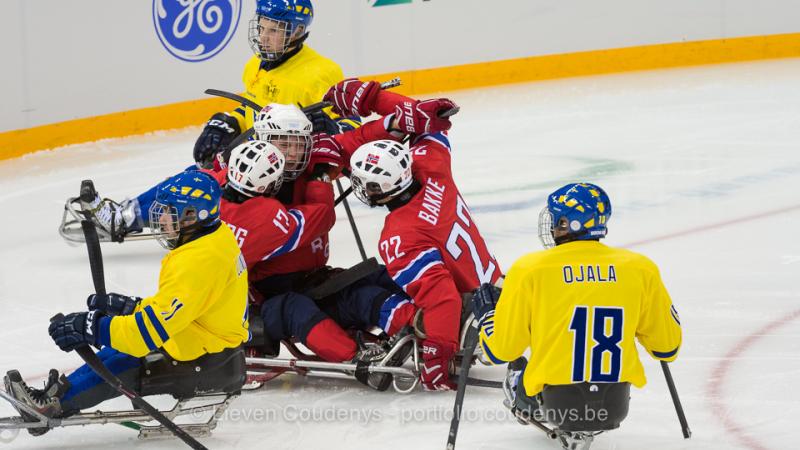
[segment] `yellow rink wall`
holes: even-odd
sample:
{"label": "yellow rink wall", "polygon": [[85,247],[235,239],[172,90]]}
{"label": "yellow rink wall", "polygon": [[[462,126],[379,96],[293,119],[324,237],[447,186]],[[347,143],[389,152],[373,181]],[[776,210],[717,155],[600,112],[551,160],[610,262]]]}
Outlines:
{"label": "yellow rink wall", "polygon": [[[396,91],[409,95],[581,76],[769,59],[800,57],[800,33],[784,34],[652,45],[542,56],[391,73],[364,77],[383,81],[399,76],[404,84]],[[233,109],[234,105],[229,99],[207,98],[74,120],[0,133],[0,160],[13,158],[39,150],[111,138],[141,134],[154,131],[180,128],[201,124],[217,111]]]}

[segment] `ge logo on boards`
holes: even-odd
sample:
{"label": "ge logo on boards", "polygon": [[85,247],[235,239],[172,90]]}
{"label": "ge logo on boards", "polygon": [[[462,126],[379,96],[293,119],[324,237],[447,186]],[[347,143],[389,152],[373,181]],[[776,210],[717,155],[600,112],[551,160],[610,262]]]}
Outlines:
{"label": "ge logo on boards", "polygon": [[153,17],[155,29],[162,44],[170,54],[181,60],[189,62],[200,62],[211,58],[225,48],[237,29],[241,13],[241,0],[153,0]]}

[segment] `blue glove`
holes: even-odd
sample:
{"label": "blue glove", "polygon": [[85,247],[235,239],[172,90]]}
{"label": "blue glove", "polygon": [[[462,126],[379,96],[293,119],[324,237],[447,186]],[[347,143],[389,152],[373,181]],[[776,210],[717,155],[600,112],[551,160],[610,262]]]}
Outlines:
{"label": "blue glove", "polygon": [[87,306],[90,311],[99,311],[104,314],[110,316],[124,316],[133,314],[136,307],[142,299],[139,297],[132,297],[113,293],[107,294],[92,294],[87,299]]}
{"label": "blue glove", "polygon": [[105,315],[97,311],[73,313],[51,322],[48,331],[51,337],[54,341],[63,351],[68,352],[82,345],[87,344],[100,347],[99,342],[100,338],[98,332],[100,321]]}
{"label": "blue glove", "polygon": [[485,283],[473,292],[472,303],[474,316],[478,321],[479,327],[483,327],[485,320],[493,316],[495,308],[501,292],[499,288],[491,284]]}
{"label": "blue glove", "polygon": [[231,141],[238,136],[241,132],[238,122],[234,117],[224,113],[216,113],[212,117],[206,124],[195,144],[193,154],[195,162],[201,167],[208,167],[213,164],[214,157],[218,153],[224,151]]}

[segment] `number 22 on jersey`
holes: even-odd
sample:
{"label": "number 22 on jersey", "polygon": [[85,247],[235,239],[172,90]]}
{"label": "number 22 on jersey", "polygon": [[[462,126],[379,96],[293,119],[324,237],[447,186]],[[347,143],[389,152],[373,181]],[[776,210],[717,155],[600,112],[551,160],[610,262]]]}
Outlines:
{"label": "number 22 on jersey", "polygon": [[[624,309],[616,307],[601,307],[575,306],[569,328],[574,337],[572,376],[572,381],[576,383],[585,381],[594,382],[619,382],[622,360],[622,349],[619,344],[622,340],[624,326]],[[586,376],[586,370],[587,352],[589,357],[589,377]]]}

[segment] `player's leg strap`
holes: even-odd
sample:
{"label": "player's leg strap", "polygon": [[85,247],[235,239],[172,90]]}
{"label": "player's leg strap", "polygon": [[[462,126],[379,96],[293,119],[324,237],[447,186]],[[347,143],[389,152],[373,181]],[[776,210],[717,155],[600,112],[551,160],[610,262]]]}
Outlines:
{"label": "player's leg strap", "polygon": [[142,365],[141,384],[141,395],[170,394],[177,398],[189,398],[201,393],[238,393],[245,381],[246,376],[245,355],[242,347],[226,349],[217,353],[203,355],[198,359],[184,362],[175,360],[164,352],[155,352],[146,356]]}

